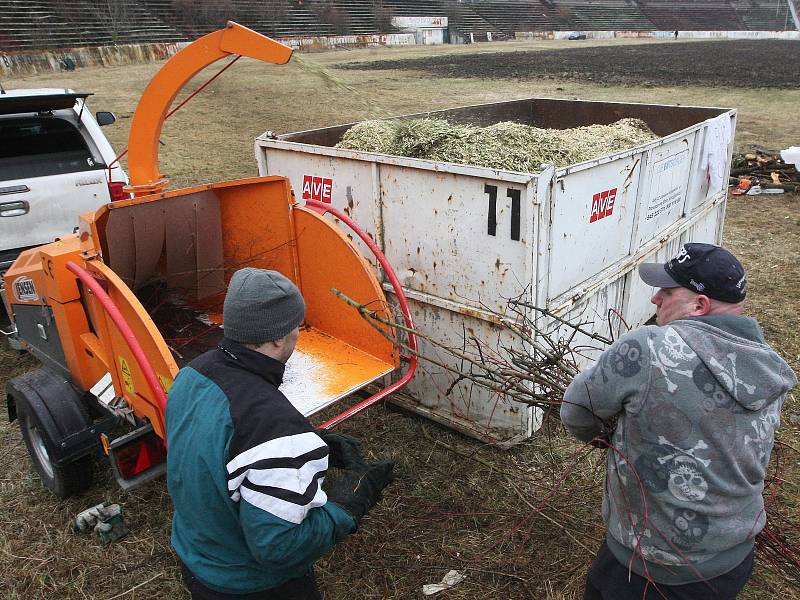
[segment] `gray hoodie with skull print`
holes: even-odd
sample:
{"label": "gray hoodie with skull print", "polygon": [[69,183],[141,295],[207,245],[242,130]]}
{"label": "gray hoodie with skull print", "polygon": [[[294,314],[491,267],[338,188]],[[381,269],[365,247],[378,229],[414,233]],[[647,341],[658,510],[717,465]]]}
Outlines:
{"label": "gray hoodie with skull print", "polygon": [[741,316],[710,316],[676,320],[665,326],[645,326],[625,334],[603,353],[596,364],[578,375],[566,391],[560,414],[566,428],[580,440],[589,441],[597,436],[610,435],[603,505],[608,547],[621,563],[658,583],[677,585],[718,577],[737,566],[752,550],[756,534],[764,527],[766,518],[762,495],[766,467],[769,460],[783,402],[797,380],[789,365],[767,345],[755,320]]}

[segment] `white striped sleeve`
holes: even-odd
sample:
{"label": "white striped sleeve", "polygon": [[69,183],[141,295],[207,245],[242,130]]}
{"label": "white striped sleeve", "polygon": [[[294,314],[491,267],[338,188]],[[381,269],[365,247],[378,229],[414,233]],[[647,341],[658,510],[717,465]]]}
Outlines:
{"label": "white striped sleeve", "polygon": [[321,486],[328,466],[328,447],[313,431],[304,433],[286,436],[264,442],[240,453],[227,463],[228,489],[233,502],[243,498],[251,504],[289,522],[300,524],[310,509],[326,504],[327,498]]}

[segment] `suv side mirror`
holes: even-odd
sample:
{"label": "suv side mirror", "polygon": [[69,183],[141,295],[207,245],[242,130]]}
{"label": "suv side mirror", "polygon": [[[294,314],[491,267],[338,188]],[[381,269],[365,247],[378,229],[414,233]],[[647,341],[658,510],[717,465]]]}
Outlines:
{"label": "suv side mirror", "polygon": [[116,119],[114,113],[107,111],[100,111],[96,113],[96,120],[98,125],[103,126],[115,123]]}

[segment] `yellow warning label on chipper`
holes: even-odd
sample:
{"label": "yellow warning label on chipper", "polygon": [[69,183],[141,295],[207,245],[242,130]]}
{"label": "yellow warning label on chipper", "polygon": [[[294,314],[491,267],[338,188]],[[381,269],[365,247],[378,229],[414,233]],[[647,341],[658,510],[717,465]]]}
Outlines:
{"label": "yellow warning label on chipper", "polygon": [[122,380],[126,390],[131,394],[135,391],[132,374],[128,364],[124,357],[120,356],[119,357],[120,368]]}
{"label": "yellow warning label on chipper", "polygon": [[168,393],[173,381],[172,379],[160,374],[157,374],[157,377],[162,388],[165,393]]}

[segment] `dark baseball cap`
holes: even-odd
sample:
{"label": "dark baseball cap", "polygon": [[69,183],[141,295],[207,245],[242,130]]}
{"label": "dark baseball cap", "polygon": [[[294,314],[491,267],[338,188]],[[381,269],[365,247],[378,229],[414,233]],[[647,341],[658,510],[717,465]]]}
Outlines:
{"label": "dark baseball cap", "polygon": [[687,243],[682,246],[677,256],[665,263],[644,263],[638,266],[640,277],[648,285],[660,288],[684,287],[694,292],[722,302],[737,303],[745,299],[747,282],[745,271],[740,262],[726,249],[712,244],[698,243]]}

